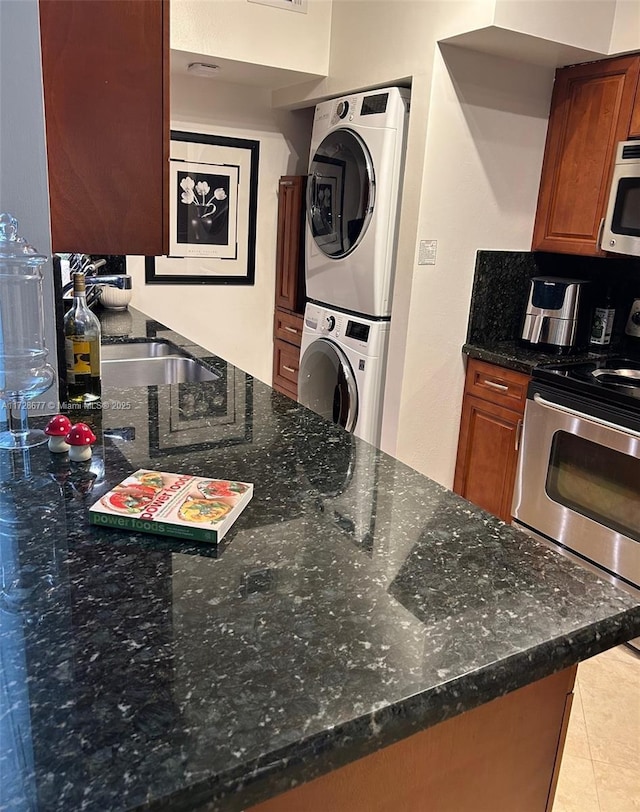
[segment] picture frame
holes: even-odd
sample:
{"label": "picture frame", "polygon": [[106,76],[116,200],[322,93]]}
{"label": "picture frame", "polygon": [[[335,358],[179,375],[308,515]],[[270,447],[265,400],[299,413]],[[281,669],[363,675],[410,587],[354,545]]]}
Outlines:
{"label": "picture frame", "polygon": [[238,259],[238,200],[239,166],[210,166],[197,163],[170,159],[170,235],[169,258],[182,258],[191,257],[225,259]]}
{"label": "picture frame", "polygon": [[167,256],[145,258],[145,280],[147,284],[220,284],[253,285],[255,280],[256,234],[259,150],[259,141],[207,134],[171,130],[169,176],[169,252]]}

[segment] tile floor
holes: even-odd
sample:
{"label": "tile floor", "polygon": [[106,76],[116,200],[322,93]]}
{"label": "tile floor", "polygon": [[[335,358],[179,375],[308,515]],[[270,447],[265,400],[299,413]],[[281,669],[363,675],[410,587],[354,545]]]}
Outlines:
{"label": "tile floor", "polygon": [[625,646],[619,646],[580,664],[578,668],[574,697],[558,784],[552,812],[640,812],[640,656]]}

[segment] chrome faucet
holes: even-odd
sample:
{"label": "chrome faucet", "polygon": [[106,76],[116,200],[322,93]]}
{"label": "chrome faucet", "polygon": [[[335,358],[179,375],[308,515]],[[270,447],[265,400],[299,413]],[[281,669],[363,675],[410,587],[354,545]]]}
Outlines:
{"label": "chrome faucet", "polygon": [[[70,273],[85,273],[86,296],[89,305],[99,297],[101,286],[108,285],[119,289],[128,290],[132,288],[132,277],[125,274],[109,274],[99,275],[95,272],[106,264],[106,260],[102,259],[94,261],[88,255],[78,254],[69,254]],[[73,280],[63,287],[62,292],[63,299],[73,288]]]}

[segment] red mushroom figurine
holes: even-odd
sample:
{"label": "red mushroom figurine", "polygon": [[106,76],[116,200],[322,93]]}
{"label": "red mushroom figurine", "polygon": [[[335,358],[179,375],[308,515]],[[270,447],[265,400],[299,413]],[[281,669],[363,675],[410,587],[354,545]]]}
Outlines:
{"label": "red mushroom figurine", "polygon": [[66,441],[66,437],[72,427],[71,419],[64,415],[58,414],[49,421],[45,429],[45,433],[49,438],[48,443],[48,447],[51,452],[58,453],[65,453],[69,450],[69,446]]}
{"label": "red mushroom figurine", "polygon": [[70,445],[69,454],[70,460],[78,462],[90,459],[92,454],[91,445],[96,440],[96,436],[88,425],[84,423],[78,423],[74,425],[66,436],[66,442]]}

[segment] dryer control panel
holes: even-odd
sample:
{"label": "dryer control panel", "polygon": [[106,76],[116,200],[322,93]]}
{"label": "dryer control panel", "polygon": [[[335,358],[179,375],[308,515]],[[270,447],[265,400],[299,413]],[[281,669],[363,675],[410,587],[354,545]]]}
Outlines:
{"label": "dryer control panel", "polygon": [[410,91],[404,88],[392,87],[354,93],[322,102],[316,105],[312,137],[312,155],[313,148],[329,130],[335,127],[342,127],[359,123],[365,126],[397,128],[408,112]]}

